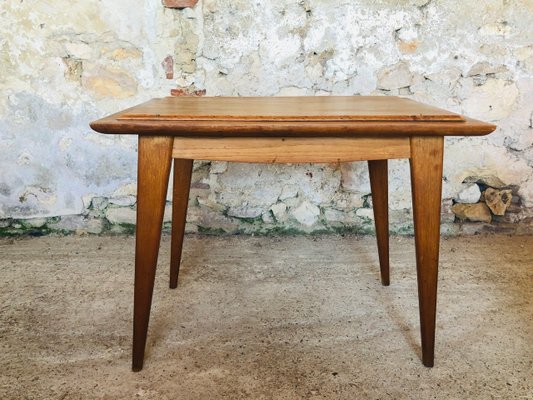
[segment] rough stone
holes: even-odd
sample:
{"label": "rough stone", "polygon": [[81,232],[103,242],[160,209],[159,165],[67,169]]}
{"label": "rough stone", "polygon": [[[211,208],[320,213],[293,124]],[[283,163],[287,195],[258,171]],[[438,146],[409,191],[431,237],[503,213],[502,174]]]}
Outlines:
{"label": "rough stone", "polygon": [[99,98],[111,97],[112,98],[125,98],[130,97],[136,94],[138,89],[138,83],[128,71],[122,68],[107,66],[101,66],[95,65],[88,67],[84,67],[82,78],[83,86],[90,92]]}
{"label": "rough stone", "polygon": [[37,228],[39,228],[43,226],[48,222],[47,218],[30,218],[32,219],[28,219],[24,220],[24,225],[28,227]]}
{"label": "rough stone", "polygon": [[222,212],[226,210],[225,206],[217,202],[213,199],[212,198],[208,198],[196,197],[196,202],[197,200],[198,204],[212,209],[219,212]]}
{"label": "rough stone", "polygon": [[345,227],[354,227],[358,228],[361,232],[365,231],[369,227],[365,220],[357,216],[354,211],[347,212],[333,209],[326,209],[324,212],[324,218],[330,226]]}
{"label": "rough stone", "polygon": [[105,215],[108,221],[113,224],[135,224],[136,220],[136,211],[129,207],[121,207],[117,208],[111,207],[106,210]]}
{"label": "rough stone", "polygon": [[487,205],[493,213],[494,215],[503,216],[510,205],[512,201],[512,190],[509,189],[505,190],[498,190],[493,188],[489,188],[484,191],[484,200]]}
{"label": "rough stone", "polygon": [[480,200],[481,194],[481,192],[478,185],[476,184],[471,184],[465,188],[460,192],[459,193],[456,200],[459,203],[476,203]]}
{"label": "rough stone", "polygon": [[291,209],[291,214],[298,222],[307,227],[309,227],[316,223],[320,215],[320,209],[315,205],[304,200],[299,206],[292,210]]}
{"label": "rough stone", "polygon": [[109,203],[109,201],[107,198],[103,197],[93,197],[91,201],[91,206],[93,209],[101,211],[106,209]]}
{"label": "rough stone", "polygon": [[469,97],[463,103],[465,112],[471,116],[490,121],[497,121],[508,117],[512,110],[519,96],[519,92],[515,84],[503,79],[488,79],[484,85],[473,87]]}
{"label": "rough stone", "polygon": [[413,73],[410,71],[409,64],[405,62],[400,62],[392,66],[382,69],[378,74],[378,89],[391,90],[398,89],[410,86],[412,85],[414,77]]}
{"label": "rough stone", "polygon": [[[533,48],[527,39],[531,28],[524,13],[529,10],[524,1],[481,1],[475,8],[465,2],[414,0],[400,6],[397,0],[338,2],[319,0],[300,2],[223,2],[212,0],[166,3],[183,9],[169,9],[157,1],[143,0],[133,8],[122,0],[113,2],[70,2],[58,0],[53,5],[70,13],[51,12],[48,2],[4,2],[0,32],[0,93],[7,93],[0,101],[0,170],[8,172],[0,175],[0,219],[18,220],[80,214],[88,218],[102,218],[110,199],[135,195],[137,141],[133,135],[102,135],[89,131],[89,121],[170,91],[175,95],[254,96],[295,95],[401,95],[479,119],[496,122],[499,130],[484,138],[447,138],[443,187],[444,203],[459,200],[465,176],[495,175],[504,182],[478,185],[506,189],[512,188],[521,211],[512,219],[517,231],[528,228],[533,212],[532,90]],[[354,211],[371,203],[366,163],[312,166],[305,164],[282,166],[196,162],[190,204],[202,213],[201,230],[263,232],[268,221],[254,223],[225,216],[229,209],[241,206],[264,209],[262,216],[270,214],[269,208],[281,200],[289,212],[305,201],[320,207],[324,227],[340,218],[338,212],[357,217]],[[411,199],[408,162],[390,161],[390,196],[391,226],[401,232],[409,231]],[[319,222],[309,228],[290,217],[280,226],[308,231],[324,229]],[[173,60],[173,80],[166,80],[171,68],[161,69],[161,62],[169,55]],[[187,229],[196,232],[198,225],[189,224]],[[478,232],[480,228],[468,228],[462,232]],[[105,228],[113,229],[108,220],[103,220]]]}
{"label": "rough stone", "polygon": [[58,231],[64,233],[82,233],[85,231],[87,224],[87,220],[84,216],[80,215],[64,215],[66,216],[61,216],[57,222],[48,222],[47,226],[54,231]]}
{"label": "rough stone", "polygon": [[134,196],[120,196],[118,197],[113,197],[109,199],[109,203],[112,204],[123,207],[130,206],[134,205],[136,202],[136,197]]}
{"label": "rough stone", "polygon": [[492,219],[492,216],[489,209],[485,203],[467,204],[457,203],[452,206],[452,210],[455,215],[461,220],[467,220],[475,222],[480,222],[491,223]]}
{"label": "rough stone", "polygon": [[493,23],[489,23],[481,26],[479,30],[479,34],[485,36],[502,36],[507,37],[511,32],[511,26],[504,22],[495,22]]}
{"label": "rough stone", "polygon": [[374,218],[374,214],[373,209],[367,208],[360,208],[356,211],[356,215],[360,217],[369,219],[373,220]]}
{"label": "rough stone", "polygon": [[368,167],[367,167],[366,163],[355,162],[357,163],[342,163],[340,167],[341,173],[341,185],[344,190],[348,192],[359,193],[370,193],[370,187]]}
{"label": "rough stone", "polygon": [[119,187],[119,188],[114,191],[112,196],[110,197],[132,196],[136,196],[137,191],[137,187],[136,183],[129,183]]}
{"label": "rough stone", "polygon": [[211,163],[210,173],[219,174],[224,173],[227,169],[228,164],[227,162],[215,161]]}
{"label": "rough stone", "polygon": [[348,211],[358,208],[364,207],[364,200],[363,196],[353,193],[342,191],[337,191],[332,198],[332,204],[334,204],[335,208],[339,210]]}
{"label": "rough stone", "polygon": [[266,212],[261,215],[261,217],[262,221],[267,224],[271,224],[275,222],[275,221],[271,213],[270,212]]}
{"label": "rough stone", "polygon": [[230,207],[228,211],[228,215],[233,217],[242,218],[256,218],[263,214],[265,210],[264,208],[260,207],[237,206],[239,207]]}
{"label": "rough stone", "polygon": [[282,200],[287,200],[285,199],[296,197],[298,194],[298,189],[296,186],[292,185],[284,185],[282,189],[280,196],[279,194],[279,199]]}
{"label": "rough stone", "polygon": [[269,209],[271,210],[274,217],[278,222],[284,222],[286,221],[288,217],[287,212],[287,206],[283,203],[276,203]]}
{"label": "rough stone", "polygon": [[501,179],[494,175],[488,175],[484,176],[470,176],[464,179],[463,183],[476,183],[481,184],[497,189],[502,189],[507,187],[507,186]]}
{"label": "rough stone", "polygon": [[103,232],[104,228],[104,224],[102,220],[100,219],[92,219],[87,222],[85,229],[87,233],[94,234],[100,234]]}
{"label": "rough stone", "polygon": [[237,233],[238,227],[236,220],[227,217],[206,207],[193,207],[188,210],[187,219],[188,222],[197,226],[199,232],[215,232],[220,233],[220,231],[227,233]]}

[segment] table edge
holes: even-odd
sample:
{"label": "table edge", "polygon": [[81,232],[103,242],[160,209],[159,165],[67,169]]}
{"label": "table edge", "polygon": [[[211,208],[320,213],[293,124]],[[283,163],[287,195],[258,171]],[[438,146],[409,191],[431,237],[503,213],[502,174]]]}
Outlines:
{"label": "table edge", "polygon": [[196,121],[167,121],[119,120],[115,118],[119,115],[123,115],[124,111],[92,122],[90,126],[94,131],[105,134],[154,135],[193,137],[213,136],[218,137],[277,137],[282,136],[293,137],[343,137],[374,136],[413,136],[422,135],[445,136],[482,136],[493,132],[498,126],[470,118],[465,118],[465,122],[455,121],[330,121],[325,122],[307,121]]}

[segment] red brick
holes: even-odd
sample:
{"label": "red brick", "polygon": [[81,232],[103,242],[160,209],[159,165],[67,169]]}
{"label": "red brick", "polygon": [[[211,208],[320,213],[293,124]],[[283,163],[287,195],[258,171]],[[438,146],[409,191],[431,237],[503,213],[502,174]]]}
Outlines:
{"label": "red brick", "polygon": [[197,90],[186,88],[176,88],[171,90],[170,94],[173,96],[177,96],[177,97],[181,96],[198,97],[205,96],[206,92],[205,88],[201,90]]}
{"label": "red brick", "polygon": [[168,8],[180,8],[193,7],[197,4],[198,0],[163,0],[163,5]]}
{"label": "red brick", "polygon": [[173,57],[169,55],[163,60],[162,64],[161,64],[164,70],[166,77],[166,79],[173,79],[174,75],[174,64]]}

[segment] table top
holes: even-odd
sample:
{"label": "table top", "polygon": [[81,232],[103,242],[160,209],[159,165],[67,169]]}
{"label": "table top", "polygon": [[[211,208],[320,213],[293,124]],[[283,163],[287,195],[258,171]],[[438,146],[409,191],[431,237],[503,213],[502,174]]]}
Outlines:
{"label": "table top", "polygon": [[208,136],[231,137],[239,136],[262,137],[273,136],[330,137],[386,136],[437,135],[483,135],[492,132],[496,126],[464,117],[458,114],[404,98],[389,96],[315,96],[311,97],[171,97],[155,99],[94,122],[90,126],[98,132],[116,134],[160,134],[180,136]]}

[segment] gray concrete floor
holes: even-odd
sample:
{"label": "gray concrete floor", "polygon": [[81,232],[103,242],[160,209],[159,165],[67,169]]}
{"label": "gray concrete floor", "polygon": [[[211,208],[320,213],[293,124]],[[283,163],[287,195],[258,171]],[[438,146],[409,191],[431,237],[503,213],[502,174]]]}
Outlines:
{"label": "gray concrete floor", "polygon": [[0,241],[0,363],[0,399],[10,399],[382,399],[533,399],[532,365],[533,355],[533,237],[480,236],[442,240],[436,356],[436,365],[432,370],[422,366],[420,359],[418,311],[413,239],[396,237],[391,240],[392,282],[388,289],[380,285],[375,244],[373,237],[215,237],[187,236],[178,290],[167,289],[169,238],[163,237],[144,371],[135,374],[130,371],[133,259],[133,237],[53,237]]}

